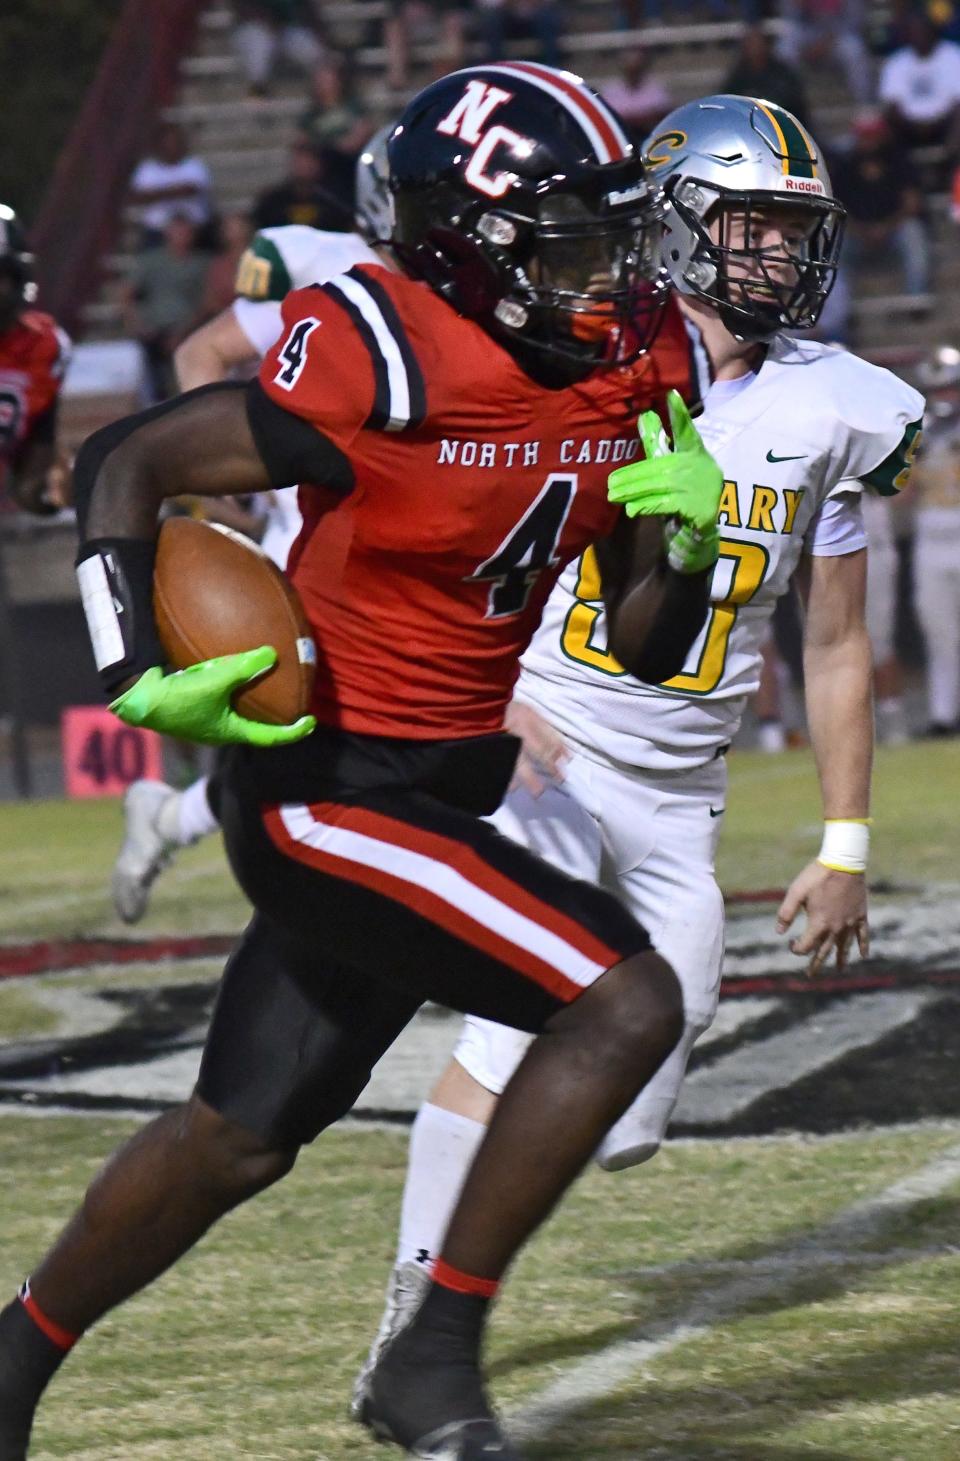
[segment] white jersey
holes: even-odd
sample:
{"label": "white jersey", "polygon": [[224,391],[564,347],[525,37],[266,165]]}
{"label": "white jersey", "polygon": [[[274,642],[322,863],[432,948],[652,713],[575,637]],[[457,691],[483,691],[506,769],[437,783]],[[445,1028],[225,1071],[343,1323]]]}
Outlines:
{"label": "white jersey", "polygon": [[864,486],[888,495],[904,486],[919,435],[923,398],[896,376],[835,347],[779,336],[771,343],[761,369],[738,389],[712,388],[697,427],[724,471],[725,483],[719,514],[721,545],[711,593],[712,608],[682,672],[661,686],[646,685],[629,675],[608,651],[596,558],[591,549],[566,569],[550,597],[540,626],[523,659],[516,697],[541,709],[568,741],[589,756],[625,766],[663,771],[694,767],[710,760],[735,737],[748,698],[759,685],[760,647],[776,601],[786,590],[803,551],[839,554],[865,545],[865,534],[837,533],[828,520],[851,494],[856,504]]}
{"label": "white jersey", "polygon": [[[383,262],[358,233],[328,232],[297,224],[260,230],[241,259],[236,284],[238,295],[232,306],[234,317],[256,353],[262,357],[276,341],[282,329],[281,303],[287,292],[334,278],[359,263]],[[262,504],[266,514],[266,526],[261,547],[280,567],[285,568],[289,552],[302,524],[295,486],[263,494]]]}
{"label": "white jersey", "polygon": [[382,263],[380,256],[355,232],[347,233],[318,230],[304,225],[289,225],[260,230],[241,259],[236,280],[237,297],[232,308],[237,322],[257,353],[262,356],[273,345],[281,331],[281,302],[288,292],[333,278],[359,263]]}

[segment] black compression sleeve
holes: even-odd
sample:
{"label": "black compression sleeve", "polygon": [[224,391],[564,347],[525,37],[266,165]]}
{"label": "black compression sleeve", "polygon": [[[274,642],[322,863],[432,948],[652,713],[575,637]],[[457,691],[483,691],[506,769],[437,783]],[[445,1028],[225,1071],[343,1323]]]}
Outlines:
{"label": "black compression sleeve", "polygon": [[304,482],[324,487],[345,496],[354,488],[355,476],[349,459],[333,442],[307,421],[275,404],[255,379],[247,387],[247,414],[252,436],[275,489]]}

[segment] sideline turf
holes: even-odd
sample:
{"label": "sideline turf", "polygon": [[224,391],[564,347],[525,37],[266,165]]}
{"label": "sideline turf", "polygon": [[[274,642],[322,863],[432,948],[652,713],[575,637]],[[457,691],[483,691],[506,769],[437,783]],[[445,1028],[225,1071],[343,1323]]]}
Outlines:
{"label": "sideline turf", "polygon": [[[233,883],[217,837],[183,852],[157,883],[147,918],[131,932],[114,915],[108,899],[108,880],[123,830],[119,801],[46,802],[0,804],[0,938],[22,940],[72,935],[229,931],[244,926],[248,907]],[[805,750],[773,756],[737,751],[730,755],[730,785],[719,860],[720,883],[727,891],[784,885],[819,848],[820,814],[812,755]],[[960,878],[960,836],[955,813],[955,789],[960,780],[960,748],[957,743],[919,743],[877,752],[871,879],[912,884],[955,882]]]}

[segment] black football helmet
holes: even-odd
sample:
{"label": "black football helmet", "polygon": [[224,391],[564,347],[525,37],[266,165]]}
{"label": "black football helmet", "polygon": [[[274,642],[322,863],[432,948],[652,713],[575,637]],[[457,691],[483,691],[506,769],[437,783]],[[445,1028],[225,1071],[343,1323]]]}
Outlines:
{"label": "black football helmet", "polygon": [[6,287],[0,291],[0,330],[8,328],[13,322],[24,304],[32,303],[36,296],[36,287],[33,281],[34,256],[28,249],[24,232],[15,212],[6,205],[0,203],[0,280],[6,281]]}
{"label": "black football helmet", "polygon": [[652,344],[667,290],[658,273],[660,223],[656,190],[650,186],[641,158],[616,113],[578,77],[541,64],[512,61],[469,67],[446,76],[421,91],[405,108],[387,144],[395,217],[392,244],[402,264],[502,343],[528,373],[550,385],[581,379],[599,367],[617,367],[635,359]]}

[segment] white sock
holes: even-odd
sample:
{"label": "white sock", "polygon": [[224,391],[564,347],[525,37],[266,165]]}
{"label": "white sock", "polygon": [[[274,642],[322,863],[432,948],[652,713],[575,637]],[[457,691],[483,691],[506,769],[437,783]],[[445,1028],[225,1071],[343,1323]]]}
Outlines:
{"label": "white sock", "polygon": [[437,1256],[466,1175],[487,1129],[484,1124],[426,1102],[420,1109],[412,1128],[406,1183],[403,1198],[397,1264],[414,1260],[425,1262]]}
{"label": "white sock", "polygon": [[182,846],[189,846],[201,838],[219,830],[219,824],[212,812],[207,796],[208,777],[204,776],[195,781],[180,794],[177,799],[176,831],[175,840]]}

